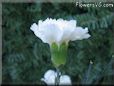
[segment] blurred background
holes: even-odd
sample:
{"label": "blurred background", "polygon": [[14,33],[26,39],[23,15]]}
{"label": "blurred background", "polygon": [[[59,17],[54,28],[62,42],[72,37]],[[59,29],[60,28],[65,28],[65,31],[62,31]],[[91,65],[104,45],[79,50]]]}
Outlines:
{"label": "blurred background", "polygon": [[[55,3],[50,2],[46,3],[2,3],[2,43],[3,47],[1,48],[3,49],[2,56],[2,62],[3,66],[2,71],[2,84],[44,84],[40,79],[42,78],[45,72],[49,69],[55,69],[51,61],[51,57],[50,53],[49,46],[48,44],[44,44],[40,39],[36,37],[32,31],[31,32],[30,27],[34,22],[36,23],[40,20],[44,20],[47,18],[57,18],[55,19],[62,18],[68,20],[73,19],[77,20],[77,25],[84,27],[88,27],[91,37],[88,39],[79,41],[69,42],[68,50],[68,54],[67,61],[66,65],[60,67],[60,71],[64,74],[70,75],[72,80],[73,85],[74,84],[114,84],[114,30],[114,7],[102,8],[104,7],[95,7],[81,8],[75,5],[75,3]],[[89,62],[92,61],[92,63]]]}

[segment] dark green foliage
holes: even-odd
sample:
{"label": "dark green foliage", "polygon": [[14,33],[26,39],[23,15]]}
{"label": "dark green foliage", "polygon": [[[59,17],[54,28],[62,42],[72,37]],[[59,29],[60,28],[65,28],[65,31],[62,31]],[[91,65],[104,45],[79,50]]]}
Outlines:
{"label": "dark green foliage", "polygon": [[[20,84],[21,83],[40,84],[42,83],[40,79],[42,78],[44,73],[49,69],[54,69],[54,66],[52,65],[50,51],[49,46],[48,44],[44,44],[40,39],[36,37],[30,29],[31,23],[32,25],[35,21],[37,23],[39,19],[45,20],[44,19],[48,18],[46,17],[53,18],[74,19],[78,20],[77,21],[77,25],[78,25],[89,28],[89,32],[91,35],[90,39],[80,41],[70,42],[68,48],[68,53],[67,62],[65,66],[61,66],[60,69],[61,70],[63,74],[67,74],[70,75],[74,84],[113,84],[114,78],[114,68],[112,65],[114,64],[114,60],[113,56],[114,52],[113,46],[114,42],[113,43],[114,37],[114,25],[113,27],[114,14],[113,10],[110,8],[80,8],[75,6],[75,3],[31,3],[3,3],[2,6],[2,23],[3,37],[2,35],[3,47],[2,57],[3,67],[3,83]],[[93,61],[93,64],[90,64],[90,61]]]}

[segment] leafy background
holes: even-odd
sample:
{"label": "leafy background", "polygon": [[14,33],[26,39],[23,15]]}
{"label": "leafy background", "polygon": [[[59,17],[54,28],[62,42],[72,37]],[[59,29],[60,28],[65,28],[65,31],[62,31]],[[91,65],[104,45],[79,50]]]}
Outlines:
{"label": "leafy background", "polygon": [[[77,7],[76,8],[75,3],[53,3],[49,2],[47,3],[2,3],[2,29],[3,33],[2,40],[3,44],[2,61],[3,66],[2,73],[3,73],[2,78],[2,84],[44,84],[40,79],[42,78],[44,73],[49,69],[55,69],[50,59],[51,58],[49,46],[48,44],[44,44],[40,39],[36,37],[30,29],[31,23],[32,25],[35,21],[37,23],[39,19],[44,20],[49,17],[50,18],[57,18],[55,19],[62,18],[68,20],[72,19],[76,19],[77,21],[77,25],[78,25],[89,28],[89,32],[91,35],[90,39],[79,41],[69,42],[68,53],[67,62],[65,66],[61,66],[60,69],[63,74],[67,74],[71,76],[72,82],[74,84],[114,84],[114,30],[114,7],[112,8],[94,8],[91,7],[87,8],[83,8]],[[93,64],[91,62],[92,60]]]}

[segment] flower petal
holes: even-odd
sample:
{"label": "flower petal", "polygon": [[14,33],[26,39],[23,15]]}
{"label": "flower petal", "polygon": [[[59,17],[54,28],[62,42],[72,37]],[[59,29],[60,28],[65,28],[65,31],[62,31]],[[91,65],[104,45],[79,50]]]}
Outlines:
{"label": "flower petal", "polygon": [[76,20],[69,20],[71,21],[64,20],[60,18],[60,19],[57,20],[56,23],[61,29],[64,29],[68,27],[71,29],[76,27]]}
{"label": "flower petal", "polygon": [[45,73],[44,78],[47,79],[52,75],[55,75],[56,72],[52,70],[49,70]]}
{"label": "flower petal", "polygon": [[52,70],[48,70],[44,75],[44,78],[40,79],[43,81],[47,84],[49,85],[54,84],[55,84],[55,79],[57,75],[57,73],[56,72]]}
{"label": "flower petal", "polygon": [[76,20],[72,20],[68,21],[62,19],[58,19],[57,22],[57,24],[59,27],[63,32],[63,33],[60,43],[67,42],[70,40],[70,36],[74,30],[76,26]]}
{"label": "flower petal", "polygon": [[38,25],[35,23],[33,23],[30,28],[34,33],[37,37],[38,31]]}
{"label": "flower petal", "polygon": [[50,44],[50,45],[55,42],[55,43],[59,44],[59,42],[63,33],[62,32],[55,24],[46,24],[48,25],[44,25],[43,24],[42,29],[39,30],[39,38],[41,38],[43,42]]}
{"label": "flower petal", "polygon": [[76,29],[67,27],[65,28],[64,29],[63,33],[60,43],[63,44],[61,43],[66,42],[66,44],[69,40],[70,42],[70,37],[72,33],[72,32]]}
{"label": "flower petal", "polygon": [[[57,43],[59,46],[59,42],[63,33],[62,32],[57,25],[53,24],[43,24],[43,22],[41,21],[39,21],[39,27],[35,22],[30,28],[34,33],[37,37],[38,37],[45,43],[47,43],[51,45],[53,42]],[[47,19],[47,21],[48,21],[48,20]]]}
{"label": "flower petal", "polygon": [[[41,81],[43,81],[48,85],[55,85],[55,80],[57,77],[57,72],[56,72],[52,70],[48,70],[44,75],[44,78],[41,78]],[[69,76],[67,75],[61,75],[61,72],[60,75],[60,81],[59,85],[71,85],[71,80]]]}
{"label": "flower petal", "polygon": [[89,38],[90,36],[88,33],[88,28],[83,29],[82,27],[76,27],[73,33],[72,34],[70,39],[72,40],[70,41],[80,40]]}
{"label": "flower petal", "polygon": [[61,19],[61,18],[56,20],[56,19],[47,18],[47,19],[43,21],[41,20],[39,20],[38,25],[35,23],[29,28],[34,32],[34,34],[38,37],[45,43],[47,43],[51,46],[52,43],[56,43],[59,47],[62,43],[68,43],[71,39],[71,41],[78,40],[86,39],[90,37],[90,35],[88,33],[88,28],[83,29],[82,27],[76,27],[76,22],[77,24],[76,20],[69,20],[69,21]]}
{"label": "flower petal", "polygon": [[71,85],[71,80],[69,76],[67,75],[63,75],[61,76],[60,77],[60,85]]}

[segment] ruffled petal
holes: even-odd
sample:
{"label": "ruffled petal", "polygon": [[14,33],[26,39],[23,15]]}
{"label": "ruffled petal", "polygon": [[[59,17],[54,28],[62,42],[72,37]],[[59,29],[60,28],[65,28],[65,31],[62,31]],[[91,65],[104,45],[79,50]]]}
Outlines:
{"label": "ruffled petal", "polygon": [[67,43],[71,40],[71,41],[78,40],[86,39],[90,37],[90,35],[88,33],[88,28],[83,29],[82,27],[76,27],[76,22],[77,24],[76,20],[69,20],[69,21],[61,19],[61,18],[56,20],[56,19],[47,18],[45,21],[39,20],[38,25],[35,23],[33,25],[32,24],[30,28],[34,33],[35,35],[41,39],[44,43],[48,43],[50,46],[52,43],[56,43],[58,46],[64,42]]}
{"label": "ruffled petal", "polygon": [[76,20],[72,20],[68,21],[62,19],[58,19],[57,22],[57,24],[59,27],[63,32],[63,33],[60,43],[67,42],[70,40],[70,37],[76,26]]}
{"label": "ruffled petal", "polygon": [[[40,20],[38,24],[39,24],[38,26],[35,22],[33,25],[32,24],[30,28],[34,33],[37,37],[38,37],[45,43],[47,43],[51,45],[54,41],[56,44],[57,42],[58,46],[61,39],[62,34],[63,34],[62,30],[60,30],[58,26],[55,24],[50,24],[52,23],[48,24],[43,24],[42,20],[41,22]],[[47,19],[47,21],[48,21],[48,20]],[[45,23],[45,22],[44,21],[44,23]]]}
{"label": "ruffled petal", "polygon": [[39,26],[35,23],[33,23],[30,28],[33,32],[37,31],[38,27]]}
{"label": "ruffled petal", "polygon": [[37,24],[35,23],[33,23],[30,28],[32,30],[37,37],[38,35],[38,29],[39,29]]}
{"label": "ruffled petal", "polygon": [[90,36],[88,33],[88,28],[83,29],[82,27],[76,27],[70,38],[71,40],[72,41],[85,39],[89,38]]}
{"label": "ruffled petal", "polygon": [[41,38],[44,43],[47,43],[51,45],[51,44],[55,42],[55,43],[59,44],[59,42],[61,39],[61,37],[63,33],[59,28],[57,28],[59,27],[54,24],[47,24],[40,27],[43,28],[39,30],[39,36],[37,37]]}
{"label": "ruffled petal", "polygon": [[60,43],[66,42],[66,43],[70,41],[70,37],[72,33],[74,30],[73,28],[65,28],[63,31],[62,37]]}

